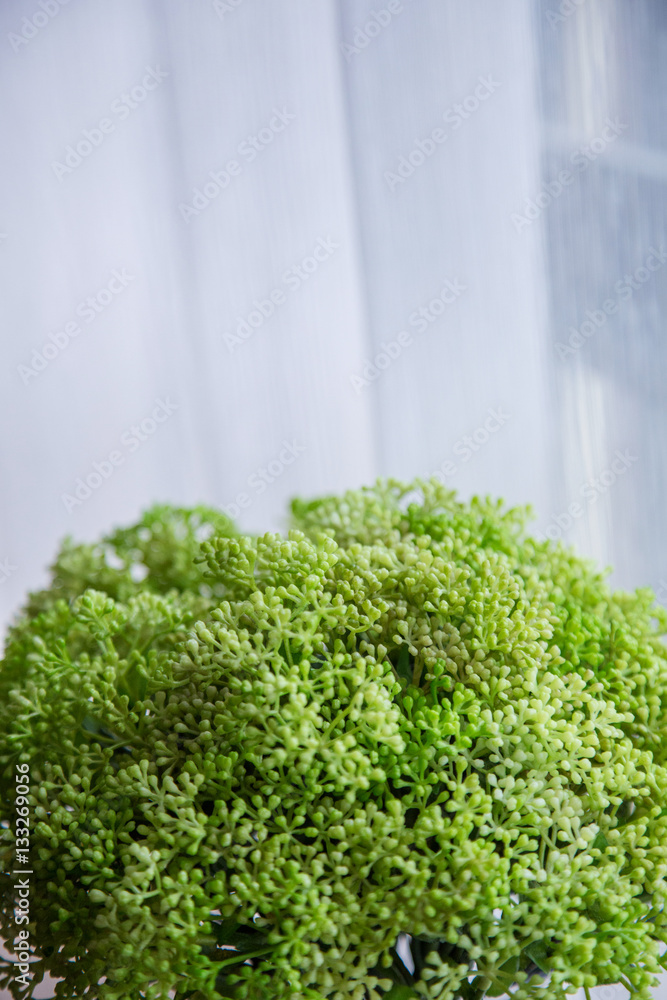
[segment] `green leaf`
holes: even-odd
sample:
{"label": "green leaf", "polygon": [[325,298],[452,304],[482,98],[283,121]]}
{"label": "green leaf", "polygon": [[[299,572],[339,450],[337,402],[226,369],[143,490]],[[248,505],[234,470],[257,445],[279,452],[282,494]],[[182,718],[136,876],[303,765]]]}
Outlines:
{"label": "green leaf", "polygon": [[506,975],[515,975],[519,968],[520,960],[520,956],[517,954],[509,959],[499,967],[499,970]]}
{"label": "green leaf", "polygon": [[266,936],[247,925],[240,925],[231,918],[213,926],[218,945],[228,945],[237,949],[240,956],[246,952],[253,951],[266,944]]}
{"label": "green leaf", "polygon": [[616,815],[618,828],[627,824],[630,820],[635,810],[634,802],[631,800],[626,800],[619,805]]}
{"label": "green leaf", "polygon": [[491,984],[486,991],[486,995],[490,997],[496,997],[503,996],[509,992],[514,980],[513,976],[498,976],[493,979]]}
{"label": "green leaf", "polygon": [[398,984],[394,984],[388,992],[383,995],[384,1000],[412,1000],[412,998],[417,998],[419,995],[412,987]]}
{"label": "green leaf", "polygon": [[85,715],[81,723],[81,728],[87,733],[96,736],[99,742],[106,740],[114,742],[119,742],[121,738],[102,724],[99,720],[89,715]]}
{"label": "green leaf", "polygon": [[135,702],[143,700],[147,689],[147,678],[136,662],[133,662],[125,672],[123,680],[124,693],[128,694],[130,698],[131,707]]}
{"label": "green leaf", "polygon": [[476,976],[471,982],[465,981],[461,984],[460,989],[461,996],[466,1000],[481,1000],[485,993],[489,981],[484,977],[480,976]]}
{"label": "green leaf", "polygon": [[409,684],[412,680],[412,668],[410,662],[409,646],[405,642],[401,647],[395,669],[396,673],[399,678]]}
{"label": "green leaf", "polygon": [[524,949],[524,954],[529,958],[531,962],[539,968],[541,972],[548,973],[550,970],[549,958],[546,945],[544,941],[537,941],[527,945]]}
{"label": "green leaf", "polygon": [[425,964],[426,955],[436,947],[435,943],[424,941],[418,937],[412,936],[410,943],[410,950],[413,960],[415,968],[414,974],[416,978],[420,977]]}
{"label": "green leaf", "polygon": [[591,848],[598,849],[602,851],[608,846],[608,842],[604,834],[600,830],[591,844]]}

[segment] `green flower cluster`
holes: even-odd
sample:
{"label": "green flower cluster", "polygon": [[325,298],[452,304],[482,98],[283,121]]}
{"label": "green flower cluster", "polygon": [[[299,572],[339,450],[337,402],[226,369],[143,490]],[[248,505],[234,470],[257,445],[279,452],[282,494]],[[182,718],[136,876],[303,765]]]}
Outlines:
{"label": "green flower cluster", "polygon": [[[135,527],[115,532],[96,546],[66,543],[54,565],[52,587],[33,596],[9,634],[0,679],[0,867],[9,874],[15,866],[15,765],[31,766],[31,928],[41,970],[61,978],[59,997],[109,1000],[327,998],[331,1000],[473,1000],[504,995],[558,1000],[574,988],[617,983],[647,999],[662,966],[667,930],[667,649],[661,641],[667,618],[649,590],[613,594],[596,568],[560,546],[525,536],[526,512],[476,498],[464,505],[434,480],[406,486],[390,481],[336,498],[294,503],[288,536],[240,537],[222,514],[209,509],[152,508]],[[15,902],[12,877],[1,875],[0,920],[11,941]],[[13,967],[5,963],[0,986],[10,986]]]}

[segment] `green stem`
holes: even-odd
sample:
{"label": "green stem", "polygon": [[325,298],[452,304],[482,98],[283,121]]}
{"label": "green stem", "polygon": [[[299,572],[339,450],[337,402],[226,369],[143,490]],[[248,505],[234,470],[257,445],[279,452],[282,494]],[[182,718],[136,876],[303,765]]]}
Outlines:
{"label": "green stem", "polygon": [[250,952],[235,952],[235,957],[228,959],[217,964],[218,969],[221,969],[231,965],[237,964],[240,962],[245,962],[248,958],[252,958],[267,954],[273,951],[273,947],[269,947]]}

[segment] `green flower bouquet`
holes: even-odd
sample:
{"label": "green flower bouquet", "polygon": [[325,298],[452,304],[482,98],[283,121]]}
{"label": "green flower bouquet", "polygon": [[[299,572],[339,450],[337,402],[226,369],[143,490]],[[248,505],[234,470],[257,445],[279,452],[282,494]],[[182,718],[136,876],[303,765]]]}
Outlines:
{"label": "green flower bouquet", "polygon": [[64,542],[48,589],[34,594],[9,632],[0,680],[0,915],[7,944],[20,958],[2,962],[0,985],[23,998],[45,971],[60,979],[56,993],[62,998],[217,1000],[223,998],[342,1000],[474,1000],[502,995],[557,1000],[577,988],[620,983],[642,1000],[649,997],[665,960],[667,875],[667,650],[661,639],[667,619],[651,591],[611,592],[597,569],[562,546],[526,535],[527,512],[477,498],[464,504],[434,480],[405,485],[390,481],[336,498],[294,503],[288,535],[243,536],[216,510],[154,507],[133,527],[114,532],[94,546]]}

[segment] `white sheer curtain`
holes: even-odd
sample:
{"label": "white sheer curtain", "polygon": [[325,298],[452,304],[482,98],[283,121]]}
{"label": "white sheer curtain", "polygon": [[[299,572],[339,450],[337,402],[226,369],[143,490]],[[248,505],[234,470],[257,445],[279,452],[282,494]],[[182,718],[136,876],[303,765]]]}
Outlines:
{"label": "white sheer curtain", "polygon": [[[2,395],[6,420],[2,446],[4,549],[12,570],[1,592],[6,613],[42,578],[42,569],[63,532],[90,538],[155,501],[232,503],[244,491],[254,503],[243,512],[249,527],[275,526],[289,494],[333,489],[367,480],[376,473],[371,424],[372,399],[352,393],[347,374],[362,362],[364,343],[363,301],[334,4],[245,3],[218,13],[212,3],[77,3],[65,5],[15,53],[8,42],[2,63],[4,156],[2,270],[5,353]],[[274,291],[282,290],[285,300],[233,353],[225,336]],[[312,255],[320,240],[334,248],[297,290],[282,275]],[[11,2],[1,8],[2,36],[17,35],[34,6]],[[96,482],[112,451],[121,455],[109,476],[89,493],[77,480]],[[267,472],[262,495],[248,487],[248,477],[270,464],[277,477]],[[150,423],[158,398],[172,411],[160,425]],[[204,190],[212,195],[204,209],[191,216],[178,206],[204,203]],[[224,167],[235,158],[239,169],[222,191]],[[246,143],[247,136],[261,136],[259,151]],[[65,342],[68,322],[81,330]],[[125,286],[112,278],[114,271],[125,272]],[[107,304],[109,282],[120,289]],[[51,333],[65,346],[48,347]]]}
{"label": "white sheer curtain", "polygon": [[385,475],[404,477],[437,473],[463,494],[491,493],[536,507],[538,528],[616,566],[615,582],[625,587],[649,582],[667,596],[667,529],[664,517],[665,351],[660,309],[664,296],[666,11],[648,0],[538,0],[147,0],[7,0],[0,6],[2,170],[0,210],[0,308],[3,320],[0,576],[0,614],[6,623],[28,589],[41,585],[60,536],[93,538],[157,501],[223,504],[250,531],[279,528],[289,496],[339,490]]}
{"label": "white sheer curtain", "polygon": [[664,512],[667,466],[665,459],[667,344],[664,331],[667,282],[667,243],[665,225],[667,162],[666,91],[667,10],[662,4],[585,2],[557,20],[545,14],[557,5],[543,3],[544,16],[536,21],[539,44],[543,149],[543,184],[553,182],[564,168],[574,179],[542,212],[549,294],[549,351],[551,362],[559,476],[554,489],[553,513],[564,512],[571,501],[579,501],[580,511],[562,536],[599,560],[615,565],[614,582],[625,588],[652,584],[663,604],[667,599],[667,522]]}
{"label": "white sheer curtain", "polygon": [[[3,122],[5,142],[0,279],[5,330],[2,551],[9,572],[0,590],[5,619],[28,588],[37,585],[61,535],[92,537],[156,500],[225,504],[251,530],[280,526],[288,496],[344,489],[383,474],[409,476],[440,471],[461,491],[489,491],[544,508],[549,489],[545,351],[545,285],[538,227],[517,237],[508,217],[539,179],[536,49],[531,10],[523,3],[353,2],[143,2],[36,4],[12,0],[1,7]],[[171,414],[158,425],[150,414],[166,396]],[[389,180],[404,161],[408,178]]]}

